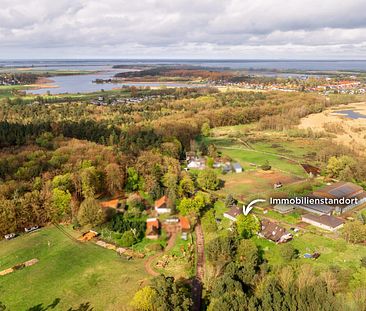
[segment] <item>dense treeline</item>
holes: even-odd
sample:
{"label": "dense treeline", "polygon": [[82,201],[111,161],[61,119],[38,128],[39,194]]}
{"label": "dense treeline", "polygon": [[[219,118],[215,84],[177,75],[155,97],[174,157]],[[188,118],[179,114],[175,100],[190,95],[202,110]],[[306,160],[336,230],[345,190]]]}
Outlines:
{"label": "dense treeline", "polygon": [[[282,245],[282,255],[286,260],[286,264],[275,268],[269,266],[263,257],[263,253],[252,240],[248,240],[229,235],[212,240],[207,247],[207,258],[216,273],[212,278],[206,298],[207,310],[237,311],[244,310],[252,311],[259,310],[265,311],[270,310],[292,310],[305,311],[312,310],[317,311],[330,310],[363,310],[365,298],[355,301],[351,298],[347,303],[342,286],[343,278],[342,273],[335,268],[330,267],[328,270],[324,270],[319,274],[309,265],[298,266],[293,262],[296,251],[291,245]],[[365,293],[362,289],[354,295],[361,295]],[[286,255],[291,253],[291,256]]]}

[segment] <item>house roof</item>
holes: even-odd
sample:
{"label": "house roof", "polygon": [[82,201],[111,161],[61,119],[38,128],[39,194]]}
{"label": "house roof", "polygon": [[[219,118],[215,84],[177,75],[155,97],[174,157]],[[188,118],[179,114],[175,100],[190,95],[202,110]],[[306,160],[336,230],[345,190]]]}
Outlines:
{"label": "house roof", "polygon": [[344,197],[347,198],[351,198],[356,196],[364,191],[362,187],[352,183],[348,182],[338,182],[331,185],[325,187],[316,191],[314,191],[314,195],[319,196],[320,196],[324,194],[332,198],[340,198]]}
{"label": "house roof", "polygon": [[229,215],[230,216],[235,218],[239,215],[243,213],[243,212],[242,208],[239,207],[235,205],[233,206],[232,206],[230,210],[224,213],[225,214]]}
{"label": "house roof", "polygon": [[155,207],[158,208],[162,207],[163,205],[168,203],[168,197],[164,195],[164,196],[159,199],[155,201]]}
{"label": "house roof", "polygon": [[146,221],[146,236],[153,235],[158,235],[160,226],[159,220],[156,218],[148,218]]}
{"label": "house roof", "polygon": [[150,227],[152,228],[147,228],[146,232],[146,236],[154,236],[159,235],[159,231],[157,227]]}
{"label": "house roof", "polygon": [[[320,213],[327,214],[331,213],[334,209],[333,207],[328,205],[322,204],[300,204],[302,205],[297,205],[301,208],[302,206],[308,209],[313,210]],[[308,197],[311,198],[315,198],[317,197],[311,196]]]}
{"label": "house roof", "polygon": [[190,228],[190,223],[187,217],[181,216],[179,217],[180,223],[182,230],[189,230]]}
{"label": "house roof", "polygon": [[280,226],[276,223],[270,221],[266,219],[263,219],[261,222],[262,226],[261,233],[264,237],[273,241],[276,242],[280,241],[281,237],[287,234],[288,232],[284,228]]}
{"label": "house roof", "polygon": [[323,215],[319,216],[311,214],[305,214],[307,215],[303,215],[302,218],[304,221],[308,219],[309,220],[328,226],[332,228],[335,228],[345,223],[344,222],[342,219],[334,217],[335,216]]}
{"label": "house roof", "polygon": [[159,220],[156,218],[148,218],[146,221],[147,228],[152,227],[154,227],[159,228],[160,226]]}
{"label": "house roof", "polygon": [[301,164],[301,165],[306,172],[306,173],[310,174],[310,173],[314,175],[314,176],[319,175],[320,175],[320,169],[314,166],[307,164]]}
{"label": "house roof", "polygon": [[119,203],[119,199],[112,199],[112,200],[100,202],[100,206],[103,208],[117,208]]}
{"label": "house roof", "polygon": [[235,170],[238,169],[242,169],[242,166],[238,163],[233,163],[232,165]]}

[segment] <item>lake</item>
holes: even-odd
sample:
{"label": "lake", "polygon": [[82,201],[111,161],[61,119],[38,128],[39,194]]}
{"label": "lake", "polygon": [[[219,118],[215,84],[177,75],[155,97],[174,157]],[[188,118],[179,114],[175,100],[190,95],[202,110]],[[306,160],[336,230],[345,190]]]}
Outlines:
{"label": "lake", "polygon": [[[180,64],[187,65],[193,65],[217,68],[222,68],[243,69],[248,70],[250,74],[255,74],[271,76],[302,76],[302,74],[277,72],[277,70],[283,70],[294,71],[298,70],[307,71],[317,70],[330,71],[342,70],[349,71],[366,71],[366,61],[360,60],[296,60],[178,60],[151,59],[141,60],[115,60],[111,59],[103,60],[73,60],[0,60],[0,72],[9,71],[18,71],[24,68],[35,71],[42,71],[59,70],[90,71],[90,74],[67,76],[58,76],[52,77],[53,83],[51,83],[49,88],[28,91],[28,93],[39,94],[44,94],[48,92],[52,94],[63,93],[79,93],[100,91],[101,89],[108,90],[121,87],[122,85],[135,86],[149,86],[154,87],[164,85],[175,87],[193,87],[194,85],[183,83],[134,83],[112,84],[96,84],[91,82],[96,79],[109,79],[119,72],[128,71],[123,69],[116,69],[112,67],[115,65],[140,65],[153,64],[176,65]],[[51,86],[59,86],[56,88]]]}

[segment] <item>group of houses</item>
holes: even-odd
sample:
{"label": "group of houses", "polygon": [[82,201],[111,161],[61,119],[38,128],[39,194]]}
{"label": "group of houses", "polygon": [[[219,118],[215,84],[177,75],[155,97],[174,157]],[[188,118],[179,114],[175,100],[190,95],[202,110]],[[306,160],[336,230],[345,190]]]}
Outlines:
{"label": "group of houses", "polygon": [[[293,235],[284,228],[277,223],[271,221],[267,219],[261,219],[261,228],[258,234],[261,237],[271,241],[279,244],[281,243],[285,243],[289,241],[293,238]],[[223,214],[223,216],[233,222],[235,222],[238,216],[243,213],[243,209],[236,205],[233,205],[229,210]]]}
{"label": "group of houses", "polygon": [[[297,208],[317,215],[340,215],[349,211],[366,202],[366,193],[361,186],[359,186],[350,182],[337,182],[327,186],[318,190],[314,191],[311,195],[307,196],[308,200],[302,200],[306,203],[296,204],[279,204],[274,206],[274,209],[280,213],[284,214],[292,211]],[[331,204],[307,204],[306,201],[322,201],[322,199],[329,199],[329,201],[341,202],[343,198],[353,203],[337,204],[339,203]]]}
{"label": "group of houses", "polygon": [[[207,168],[207,163],[206,158],[201,156],[197,156],[195,152],[187,152],[186,154],[187,170],[194,169],[202,170],[206,168]],[[241,163],[232,163],[229,161],[223,161],[220,159],[216,159],[213,164],[212,167],[216,169],[221,169],[224,174],[232,172],[239,173],[243,172],[243,167],[239,164]]]}
{"label": "group of houses", "polygon": [[[304,199],[305,203],[303,202],[299,204],[279,204],[274,206],[274,210],[283,214],[290,212],[296,209],[300,209],[308,213],[302,216],[302,221],[326,230],[333,231],[340,229],[344,223],[343,219],[333,216],[336,215],[341,215],[348,212],[366,202],[366,193],[361,186],[359,186],[350,182],[337,182],[317,190]],[[328,199],[331,202],[337,202],[333,204],[323,204],[319,203],[311,204],[307,204],[306,201],[321,202]],[[340,203],[342,200],[346,202],[345,204]],[[347,198],[348,204],[346,201]]]}
{"label": "group of houses", "polygon": [[191,228],[190,223],[188,218],[183,216],[175,217],[169,217],[163,221],[161,226],[158,217],[162,214],[170,214],[171,210],[170,206],[171,206],[169,199],[165,194],[159,199],[155,201],[154,208],[154,212],[157,217],[155,218],[151,218],[147,219],[147,228],[146,237],[150,239],[158,239],[159,229],[162,228],[170,235],[171,234],[181,232],[181,239],[187,240],[189,232]]}
{"label": "group of houses", "polygon": [[[150,216],[146,221],[146,238],[151,239],[158,239],[160,235],[162,229],[166,231],[169,235],[173,233],[181,233],[181,238],[186,240],[191,229],[190,223],[188,218],[183,216],[175,217],[171,217],[165,218],[162,222],[158,217],[165,214],[170,214],[172,211],[171,207],[171,203],[168,197],[165,195],[155,201],[153,209],[149,212]],[[100,202],[101,208],[107,212],[107,211],[111,209],[118,210],[121,204],[119,198],[114,199]]]}

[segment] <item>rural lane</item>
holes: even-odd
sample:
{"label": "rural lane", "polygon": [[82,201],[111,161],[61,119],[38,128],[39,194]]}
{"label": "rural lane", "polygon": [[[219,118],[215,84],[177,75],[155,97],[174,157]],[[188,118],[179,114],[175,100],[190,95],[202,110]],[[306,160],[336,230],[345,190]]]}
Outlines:
{"label": "rural lane", "polygon": [[196,275],[193,281],[193,300],[194,306],[193,310],[198,311],[201,309],[202,289],[203,282],[205,270],[205,265],[204,242],[204,237],[202,228],[200,222],[195,226],[196,242],[196,252],[197,256],[196,265]]}
{"label": "rural lane", "polygon": [[177,233],[173,233],[170,237],[166,246],[163,252],[159,252],[152,256],[148,257],[144,264],[146,272],[150,275],[155,276],[161,275],[152,268],[152,264],[156,258],[160,256],[166,252],[173,248],[177,235]]}

